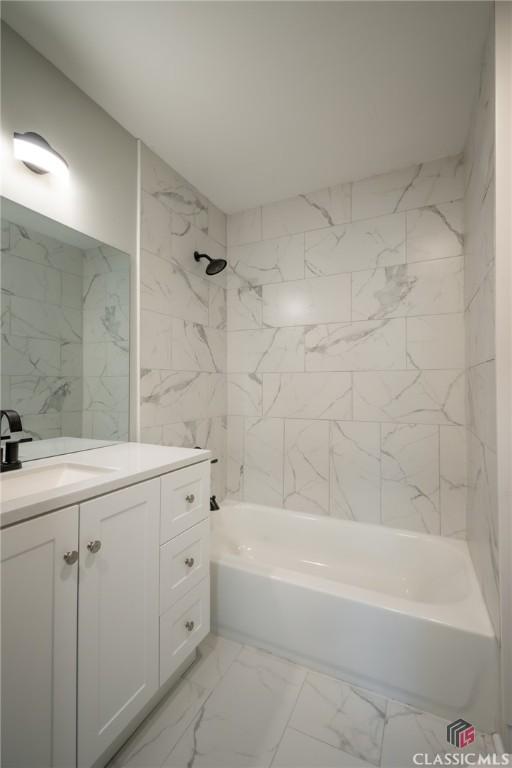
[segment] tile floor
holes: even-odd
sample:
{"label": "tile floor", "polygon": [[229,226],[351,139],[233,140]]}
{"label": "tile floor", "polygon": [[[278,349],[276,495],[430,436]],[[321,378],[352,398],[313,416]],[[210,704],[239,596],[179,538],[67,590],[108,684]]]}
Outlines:
{"label": "tile floor", "polygon": [[[211,634],[200,646],[200,657],[185,674],[178,684],[140,727],[110,764],[109,768],[243,768],[367,768],[377,765],[386,768],[413,768],[412,755],[416,752],[434,754],[454,751],[445,740],[447,721],[308,669],[284,659]],[[494,751],[492,737],[478,733],[476,744],[469,751],[487,754]]]}

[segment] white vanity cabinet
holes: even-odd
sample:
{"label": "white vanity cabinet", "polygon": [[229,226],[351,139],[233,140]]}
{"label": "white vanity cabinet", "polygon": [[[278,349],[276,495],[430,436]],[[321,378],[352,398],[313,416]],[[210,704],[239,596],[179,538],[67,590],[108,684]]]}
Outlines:
{"label": "white vanity cabinet", "polygon": [[80,504],[80,571],[78,627],[78,766],[90,766],[105,751],[156,692],[159,686],[159,652],[158,629],[159,601],[159,535],[160,479],[154,479]]}
{"label": "white vanity cabinet", "polygon": [[84,498],[79,504],[13,525],[2,532],[2,768],[88,768],[102,766],[156,700],[163,687],[209,631],[209,461],[204,461],[92,498]]}
{"label": "white vanity cabinet", "polygon": [[69,768],[75,763],[76,737],[76,659],[77,637],[78,539],[79,514],[78,507],[74,506],[30,520],[1,532],[1,581],[2,593],[1,616],[1,647],[2,655],[1,684],[2,750],[1,765],[5,768],[31,768],[37,766],[55,766]]}

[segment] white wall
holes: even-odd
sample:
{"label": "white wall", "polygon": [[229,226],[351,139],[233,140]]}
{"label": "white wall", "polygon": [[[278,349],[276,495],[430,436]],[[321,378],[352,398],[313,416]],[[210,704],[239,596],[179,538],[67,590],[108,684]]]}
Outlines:
{"label": "white wall", "polygon": [[[2,127],[0,147],[0,160],[2,167],[1,195],[130,254],[135,254],[137,169],[136,154],[136,140],[59,71],[6,25],[2,24],[1,78],[2,92]],[[13,158],[12,137],[14,131],[34,131],[41,134],[69,162],[70,176],[67,182],[50,175],[37,176]]]}

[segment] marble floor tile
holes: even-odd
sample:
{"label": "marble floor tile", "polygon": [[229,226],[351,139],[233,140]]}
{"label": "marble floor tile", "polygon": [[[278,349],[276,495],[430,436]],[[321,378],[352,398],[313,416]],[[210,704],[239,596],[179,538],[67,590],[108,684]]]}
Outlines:
{"label": "marble floor tile", "polygon": [[[413,764],[413,754],[418,753],[427,753],[431,759],[437,754],[456,753],[462,751],[450,745],[446,738],[446,731],[449,721],[395,702],[390,701],[386,721],[382,754],[382,768],[410,768]],[[463,751],[486,754],[493,753],[494,749],[492,737],[477,732],[476,743]]]}
{"label": "marble floor tile", "polygon": [[201,708],[167,760],[163,765],[176,768],[241,768],[248,766],[263,768],[270,765],[298,696],[307,673],[303,668],[272,655],[246,647],[240,653],[206,702]]}
{"label": "marble floor tile", "polygon": [[287,728],[282,739],[273,761],[272,768],[368,768],[371,764],[311,737],[299,732],[292,728]]}
{"label": "marble floor tile", "polygon": [[290,726],[306,734],[374,765],[379,765],[386,714],[387,700],[382,696],[356,688],[344,682],[313,672],[309,672],[290,721]]}
{"label": "marble floor tile", "polygon": [[210,634],[199,647],[199,658],[187,671],[179,683],[144,722],[110,763],[109,768],[157,768],[163,764],[190,723],[211,692],[231,665],[242,648],[239,644],[217,636]]}

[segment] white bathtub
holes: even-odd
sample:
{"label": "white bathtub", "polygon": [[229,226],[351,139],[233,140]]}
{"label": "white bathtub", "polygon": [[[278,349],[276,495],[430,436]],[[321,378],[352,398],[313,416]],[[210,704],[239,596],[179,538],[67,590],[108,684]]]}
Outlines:
{"label": "white bathtub", "polygon": [[451,719],[463,717],[485,731],[495,731],[498,698],[497,645],[465,542],[245,503],[225,502],[220,511],[212,514],[212,575],[213,627],[222,634],[262,647],[372,690]]}

